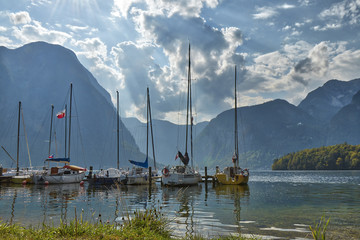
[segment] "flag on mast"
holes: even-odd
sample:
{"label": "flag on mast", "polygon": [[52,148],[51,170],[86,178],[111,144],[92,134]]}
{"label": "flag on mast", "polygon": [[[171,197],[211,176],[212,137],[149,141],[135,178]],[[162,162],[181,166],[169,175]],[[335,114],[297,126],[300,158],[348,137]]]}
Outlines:
{"label": "flag on mast", "polygon": [[56,114],[57,118],[60,119],[65,117],[65,112],[66,110],[65,109],[61,111]]}

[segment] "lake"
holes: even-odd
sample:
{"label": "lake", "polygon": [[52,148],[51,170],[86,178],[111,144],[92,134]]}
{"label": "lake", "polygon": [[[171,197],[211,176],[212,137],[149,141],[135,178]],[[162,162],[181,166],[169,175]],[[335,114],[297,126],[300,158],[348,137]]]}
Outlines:
{"label": "lake", "polygon": [[123,218],[127,219],[136,210],[155,208],[161,211],[171,222],[171,226],[176,234],[180,236],[189,235],[196,233],[206,237],[240,233],[246,235],[256,235],[261,236],[265,239],[312,239],[308,226],[313,224],[323,216],[330,221],[327,233],[337,239],[360,239],[360,171],[252,171],[248,186],[224,186],[201,183],[197,186],[185,188],[174,188],[162,187],[159,182],[151,188],[147,186],[92,187],[85,183],[84,187],[77,184],[41,186],[31,185],[0,185],[0,221],[38,227],[45,223],[49,225],[57,225],[62,221],[66,223],[74,219],[75,215],[91,222],[121,222]]}

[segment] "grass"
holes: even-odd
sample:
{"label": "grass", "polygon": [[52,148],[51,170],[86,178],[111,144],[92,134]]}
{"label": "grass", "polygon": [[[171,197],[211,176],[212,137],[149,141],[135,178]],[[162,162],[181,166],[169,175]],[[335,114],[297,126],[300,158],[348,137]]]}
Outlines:
{"label": "grass", "polygon": [[[122,224],[114,224],[104,223],[100,220],[94,224],[83,220],[81,213],[79,220],[75,213],[75,219],[66,225],[62,221],[58,227],[52,227],[45,224],[38,228],[30,227],[24,227],[16,224],[4,223],[0,223],[0,239],[19,240],[27,239],[32,240],[53,240],[58,239],[65,240],[69,239],[90,240],[98,239],[105,240],[135,240],[139,239],[146,240],[156,240],[175,239],[170,226],[170,221],[166,219],[160,211],[155,209],[141,211],[135,211],[132,217],[123,218]],[[325,240],[325,232],[330,220],[325,221],[325,217],[322,217],[319,223],[315,223],[315,227],[309,226],[314,240]],[[239,236],[218,236],[210,240],[259,240],[262,238],[250,238]],[[184,237],[180,239],[201,240],[209,240],[209,238],[202,237],[201,235],[195,234],[196,235]]]}
{"label": "grass", "polygon": [[[159,210],[151,209],[152,210],[139,211],[135,211],[132,217],[129,216],[123,219],[122,224],[114,224],[104,223],[100,220],[94,224],[87,221],[83,221],[82,214],[78,220],[75,212],[75,219],[66,224],[65,225],[62,221],[58,227],[52,227],[45,224],[37,228],[31,227],[24,227],[16,224],[4,223],[0,223],[0,239],[23,240],[23,239],[36,240],[74,239],[87,240],[101,239],[102,240],[116,240],[120,239],[133,240],[139,239],[146,240],[156,240],[175,239],[169,224],[170,223]],[[212,238],[219,240],[255,240],[258,238],[248,238],[233,236],[224,237]],[[181,239],[202,240],[209,240],[199,235],[189,236]]]}
{"label": "grass", "polygon": [[319,223],[315,223],[315,225],[314,227],[310,226],[309,227],[311,231],[312,235],[314,239],[315,240],[325,240],[326,238],[326,229],[330,221],[330,217],[325,223],[325,218],[324,216],[320,219]]}

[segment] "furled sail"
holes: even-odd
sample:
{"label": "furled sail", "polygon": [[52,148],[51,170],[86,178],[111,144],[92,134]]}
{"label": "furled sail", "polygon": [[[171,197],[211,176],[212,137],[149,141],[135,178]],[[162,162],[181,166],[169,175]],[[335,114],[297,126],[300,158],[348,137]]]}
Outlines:
{"label": "furled sail", "polygon": [[179,150],[178,153],[178,157],[180,158],[184,165],[188,165],[189,161],[189,157],[187,152],[186,151],[184,155],[182,155],[182,154]]}
{"label": "furled sail", "polygon": [[148,158],[146,158],[145,162],[138,162],[133,160],[129,160],[130,163],[137,166],[145,168],[148,168]]}

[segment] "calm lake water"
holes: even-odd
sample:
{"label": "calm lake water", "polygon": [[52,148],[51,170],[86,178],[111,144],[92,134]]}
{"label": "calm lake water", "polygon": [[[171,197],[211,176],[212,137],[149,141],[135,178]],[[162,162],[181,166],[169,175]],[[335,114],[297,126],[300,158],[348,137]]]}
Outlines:
{"label": "calm lake water", "polygon": [[152,187],[150,191],[148,186],[125,186],[114,188],[83,186],[76,184],[40,186],[0,185],[0,221],[18,223],[24,225],[40,226],[44,223],[51,225],[58,225],[60,221],[67,222],[81,215],[86,220],[93,222],[121,222],[122,218],[130,215],[136,210],[155,208],[160,209],[163,214],[172,221],[171,226],[175,233],[182,236],[197,233],[206,236],[215,236],[240,233],[261,236],[265,239],[311,239],[308,225],[312,225],[322,217],[331,218],[327,233],[335,239],[360,239],[360,171],[251,171],[250,180],[248,186],[213,186],[211,182],[206,186],[202,183],[195,187],[183,188],[171,188],[163,187],[158,183]]}

